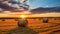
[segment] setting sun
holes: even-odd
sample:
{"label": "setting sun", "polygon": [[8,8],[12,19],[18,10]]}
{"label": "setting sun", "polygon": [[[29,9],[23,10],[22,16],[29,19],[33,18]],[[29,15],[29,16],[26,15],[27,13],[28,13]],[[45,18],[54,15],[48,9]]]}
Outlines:
{"label": "setting sun", "polygon": [[26,18],[26,16],[24,15],[19,16],[22,18]]}

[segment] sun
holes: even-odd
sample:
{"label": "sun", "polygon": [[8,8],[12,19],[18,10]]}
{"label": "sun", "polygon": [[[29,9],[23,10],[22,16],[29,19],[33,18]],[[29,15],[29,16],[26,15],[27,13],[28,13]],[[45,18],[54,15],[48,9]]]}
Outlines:
{"label": "sun", "polygon": [[26,16],[24,15],[19,16],[22,18],[26,18]]}

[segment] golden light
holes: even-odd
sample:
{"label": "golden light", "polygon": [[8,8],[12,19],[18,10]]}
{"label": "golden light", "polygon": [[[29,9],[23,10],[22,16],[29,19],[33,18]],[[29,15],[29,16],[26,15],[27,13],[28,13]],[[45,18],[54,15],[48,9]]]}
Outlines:
{"label": "golden light", "polygon": [[19,17],[23,18],[26,18],[26,15],[22,15]]}

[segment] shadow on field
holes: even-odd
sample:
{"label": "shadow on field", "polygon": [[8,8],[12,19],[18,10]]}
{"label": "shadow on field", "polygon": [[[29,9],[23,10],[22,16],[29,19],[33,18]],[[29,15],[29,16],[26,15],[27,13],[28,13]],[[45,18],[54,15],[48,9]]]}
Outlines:
{"label": "shadow on field", "polygon": [[13,29],[11,30],[6,33],[7,34],[38,34],[38,33],[34,31],[34,30],[27,27],[19,27],[15,29]]}
{"label": "shadow on field", "polygon": [[56,30],[58,31],[54,31],[48,34],[60,34],[60,30]]}

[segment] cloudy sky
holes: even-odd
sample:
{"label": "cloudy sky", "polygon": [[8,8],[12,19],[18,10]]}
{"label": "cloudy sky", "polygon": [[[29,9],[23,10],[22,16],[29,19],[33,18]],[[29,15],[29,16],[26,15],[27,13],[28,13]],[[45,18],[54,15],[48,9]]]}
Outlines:
{"label": "cloudy sky", "polygon": [[[43,8],[47,7],[51,7],[60,6],[60,0],[29,0],[30,9],[34,9],[40,7],[45,7]],[[16,7],[17,7],[17,4],[14,4],[11,6]],[[17,2],[19,0],[13,0]]]}
{"label": "cloudy sky", "polygon": [[60,0],[30,0],[30,8],[32,9],[40,7],[49,7],[60,6]]}

